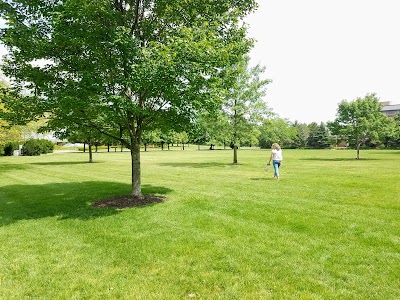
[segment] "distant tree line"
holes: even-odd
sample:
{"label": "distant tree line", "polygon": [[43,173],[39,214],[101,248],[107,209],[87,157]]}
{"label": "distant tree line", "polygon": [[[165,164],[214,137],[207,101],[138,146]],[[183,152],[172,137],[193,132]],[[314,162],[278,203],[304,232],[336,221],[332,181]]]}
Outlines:
{"label": "distant tree line", "polygon": [[[400,114],[392,120],[380,113],[379,99],[373,94],[351,102],[343,101],[339,104],[336,121],[325,123],[308,123],[292,122],[275,115],[257,96],[255,101],[242,101],[241,106],[242,115],[237,121],[233,119],[240,114],[229,108],[229,102],[218,112],[214,114],[202,114],[188,127],[181,131],[172,129],[158,128],[143,131],[141,142],[144,151],[147,151],[149,146],[169,150],[171,146],[179,146],[183,151],[188,144],[202,146],[206,145],[211,150],[219,148],[236,150],[240,147],[259,147],[263,149],[269,149],[273,143],[277,142],[284,148],[301,149],[316,149],[343,148],[347,147],[356,149],[379,148],[400,148]],[[118,141],[87,127],[71,124],[67,127],[55,131],[53,135],[62,140],[67,140],[72,143],[84,143],[89,153],[89,162],[93,162],[92,149],[105,144],[109,148],[125,147]],[[45,122],[41,120],[22,126],[10,126],[6,120],[0,118],[0,155],[12,155],[13,150],[18,150],[18,145],[26,143],[27,132],[43,131],[41,125]],[[372,111],[363,111],[360,106],[373,107]],[[25,154],[31,153],[35,155],[46,152],[34,151],[25,151]],[[356,104],[359,106],[360,120],[357,120]],[[259,109],[249,109],[250,104],[257,104]],[[239,106],[237,102],[233,107],[239,112]],[[4,110],[4,106],[0,101],[0,111]],[[264,86],[269,82],[264,81]],[[372,124],[372,119],[377,124]]]}

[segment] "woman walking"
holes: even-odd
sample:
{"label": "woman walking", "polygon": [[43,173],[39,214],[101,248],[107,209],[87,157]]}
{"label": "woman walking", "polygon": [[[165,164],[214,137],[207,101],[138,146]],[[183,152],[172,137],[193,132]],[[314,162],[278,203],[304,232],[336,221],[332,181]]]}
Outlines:
{"label": "woman walking", "polygon": [[272,149],[268,165],[270,165],[272,159],[272,161],[274,169],[274,178],[275,176],[278,180],[279,178],[279,168],[282,162],[283,159],[282,150],[278,143],[273,143],[272,145]]}

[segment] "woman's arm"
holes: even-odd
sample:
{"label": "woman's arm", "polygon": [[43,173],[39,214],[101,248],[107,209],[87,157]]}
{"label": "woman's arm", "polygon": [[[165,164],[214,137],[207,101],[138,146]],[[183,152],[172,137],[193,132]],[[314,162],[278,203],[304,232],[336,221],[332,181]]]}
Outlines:
{"label": "woman's arm", "polygon": [[272,152],[269,159],[268,166],[270,164],[273,156]]}

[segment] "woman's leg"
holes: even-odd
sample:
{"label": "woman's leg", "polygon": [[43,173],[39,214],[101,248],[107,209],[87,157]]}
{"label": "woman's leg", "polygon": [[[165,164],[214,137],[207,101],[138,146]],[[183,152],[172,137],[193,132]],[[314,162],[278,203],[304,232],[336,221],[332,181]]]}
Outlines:
{"label": "woman's leg", "polygon": [[279,169],[280,163],[279,161],[275,161],[274,159],[273,163],[274,171],[274,177],[280,178],[279,177]]}

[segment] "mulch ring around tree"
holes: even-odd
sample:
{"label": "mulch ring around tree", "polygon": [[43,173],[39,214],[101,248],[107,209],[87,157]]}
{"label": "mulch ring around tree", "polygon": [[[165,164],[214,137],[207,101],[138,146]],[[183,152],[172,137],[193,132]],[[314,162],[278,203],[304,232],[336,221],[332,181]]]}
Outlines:
{"label": "mulch ring around tree", "polygon": [[160,203],[166,201],[166,197],[161,196],[147,195],[143,195],[138,197],[130,195],[118,195],[99,200],[92,204],[92,207],[99,208],[113,208],[122,209],[126,208],[137,207],[153,204]]}

